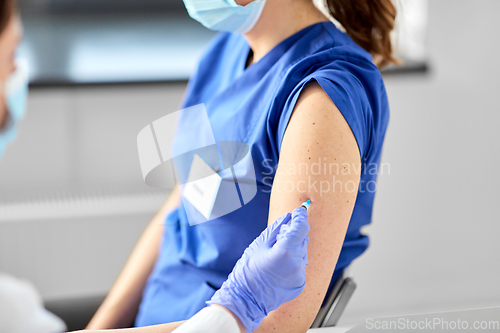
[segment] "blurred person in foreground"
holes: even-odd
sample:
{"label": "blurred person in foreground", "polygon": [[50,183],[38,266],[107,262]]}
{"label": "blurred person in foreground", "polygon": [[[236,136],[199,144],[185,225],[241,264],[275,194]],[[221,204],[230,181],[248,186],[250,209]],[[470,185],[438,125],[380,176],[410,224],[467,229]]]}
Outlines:
{"label": "blurred person in foreground", "polygon": [[[15,139],[18,123],[24,114],[28,85],[28,79],[26,67],[16,61],[16,50],[22,36],[22,29],[20,20],[13,0],[0,0],[0,157],[4,152],[7,145]],[[19,333],[29,333],[33,332],[42,333],[60,332],[66,328],[64,323],[56,316],[45,310],[41,297],[34,287],[30,282],[16,278],[6,274],[0,273],[0,332]]]}

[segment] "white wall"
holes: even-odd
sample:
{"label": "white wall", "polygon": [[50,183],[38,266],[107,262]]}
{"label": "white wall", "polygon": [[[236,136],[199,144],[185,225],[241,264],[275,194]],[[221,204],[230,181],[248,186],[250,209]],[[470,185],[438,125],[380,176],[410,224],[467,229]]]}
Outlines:
{"label": "white wall", "polygon": [[353,264],[351,273],[359,286],[343,317],[342,323],[355,323],[372,316],[405,314],[438,310],[464,309],[483,306],[500,305],[500,220],[498,208],[500,181],[496,169],[500,163],[499,144],[500,107],[498,98],[500,90],[500,39],[498,35],[500,31],[500,0],[432,0],[430,6],[428,48],[432,69],[431,76],[413,77],[390,77],[385,79],[392,112],[382,161],[390,164],[390,175],[381,175],[376,200],[373,224],[365,230],[371,236],[371,245],[367,252]]}
{"label": "white wall", "polygon": [[[21,124],[18,138],[6,151],[0,162],[0,187],[15,191],[21,184],[26,184],[31,188],[39,184],[84,186],[90,182],[91,185],[144,187],[137,152],[137,135],[142,128],[163,115],[178,110],[185,88],[185,83],[171,83],[173,84],[151,85],[76,87],[31,90],[29,96],[27,115]],[[172,129],[176,126],[173,122]]]}
{"label": "white wall", "polygon": [[109,289],[145,226],[166,197],[166,192],[152,189],[144,185],[138,158],[136,138],[142,128],[165,114],[178,110],[185,87],[184,83],[109,87],[104,86],[71,88],[34,89],[30,91],[27,114],[20,127],[18,139],[8,147],[0,162],[0,270],[32,281],[46,300],[102,295]]}

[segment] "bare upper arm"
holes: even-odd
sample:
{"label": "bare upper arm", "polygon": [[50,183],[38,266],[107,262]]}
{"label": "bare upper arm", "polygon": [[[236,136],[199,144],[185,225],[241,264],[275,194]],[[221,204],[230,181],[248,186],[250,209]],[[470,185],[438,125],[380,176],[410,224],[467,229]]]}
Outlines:
{"label": "bare upper arm", "polygon": [[318,83],[314,82],[307,85],[303,90],[297,103],[283,139],[279,163],[272,189],[269,216],[269,224],[277,218],[299,206],[301,202],[311,198],[312,203],[309,212],[309,221],[311,225],[308,253],[309,263],[307,267],[306,286],[302,294],[294,300],[284,304],[268,316],[257,331],[262,332],[305,332],[314,319],[325,295],[339,255],[350,219],[356,198],[360,174],[360,153],[353,133],[340,112]]}

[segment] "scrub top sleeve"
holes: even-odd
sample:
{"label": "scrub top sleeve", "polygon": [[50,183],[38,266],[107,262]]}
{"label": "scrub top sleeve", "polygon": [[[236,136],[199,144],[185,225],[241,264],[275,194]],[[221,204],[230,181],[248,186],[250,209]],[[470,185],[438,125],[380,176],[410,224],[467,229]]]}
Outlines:
{"label": "scrub top sleeve", "polygon": [[367,153],[369,144],[371,117],[370,105],[365,90],[357,78],[348,72],[336,71],[331,70],[330,73],[314,73],[306,78],[297,85],[285,104],[285,106],[279,120],[277,136],[277,145],[279,152],[281,149],[282,141],[291,116],[301,92],[305,85],[310,82],[316,81],[330,98],[339,110],[351,129],[357,142],[361,159],[365,157]]}

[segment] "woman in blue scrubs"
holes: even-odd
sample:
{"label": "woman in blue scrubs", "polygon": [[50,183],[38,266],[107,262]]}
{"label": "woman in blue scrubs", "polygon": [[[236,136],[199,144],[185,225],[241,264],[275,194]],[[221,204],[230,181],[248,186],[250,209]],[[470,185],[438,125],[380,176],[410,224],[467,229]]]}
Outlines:
{"label": "woman in blue scrubs", "polygon": [[[190,15],[208,27],[221,31],[210,44],[187,88],[182,108],[204,103],[215,141],[237,141],[248,145],[254,169],[257,188],[255,196],[235,211],[204,223],[190,226],[187,213],[193,209],[177,188],[149,225],[120,276],[88,327],[95,328],[161,325],[139,330],[170,332],[201,309],[225,280],[243,251],[266,226],[308,198],[314,203],[309,213],[310,231],[309,260],[304,291],[295,299],[282,305],[266,317],[256,332],[305,332],[311,325],[329,289],[345,268],[368,248],[368,238],[359,231],[361,227],[370,223],[382,148],[389,116],[388,101],[379,68],[394,61],[389,35],[394,25],[395,9],[390,0],[327,0],[329,12],[344,27],[342,32],[309,0],[275,0],[257,1],[239,0],[237,4],[229,0],[184,0]],[[210,144],[202,134],[203,120],[181,115],[171,155],[185,151],[187,147],[202,147]]]}

